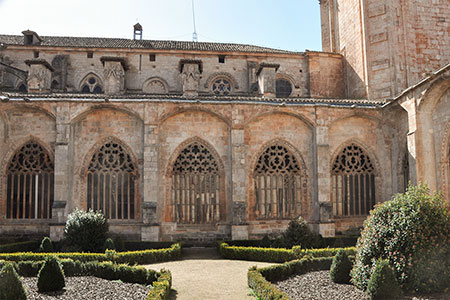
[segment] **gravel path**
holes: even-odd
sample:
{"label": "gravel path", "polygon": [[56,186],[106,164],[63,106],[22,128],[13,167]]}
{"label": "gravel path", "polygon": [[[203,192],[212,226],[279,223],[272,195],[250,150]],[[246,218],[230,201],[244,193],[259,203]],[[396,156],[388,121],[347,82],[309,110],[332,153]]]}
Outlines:
{"label": "gravel path", "polygon": [[94,277],[89,276],[85,277],[66,277],[66,286],[62,291],[47,293],[38,293],[37,288],[37,278],[35,277],[23,278],[23,282],[27,292],[27,300],[48,300],[52,299],[65,300],[84,300],[88,299],[103,300],[117,299],[124,300],[141,300],[145,299],[148,293],[149,289],[143,285],[135,284],[123,283],[119,281],[110,281]]}
{"label": "gravel path", "polygon": [[255,300],[255,297],[249,295],[250,291],[247,284],[247,272],[249,267],[256,265],[259,267],[269,266],[274,264],[268,263],[233,260],[226,260],[219,257],[216,249],[200,248],[183,248],[183,260],[147,265],[145,267],[159,271],[162,267],[170,270],[172,274],[173,282],[172,286],[171,299],[182,300],[215,300],[219,299],[228,300]]}
{"label": "gravel path", "polygon": [[[341,284],[337,284],[331,281],[329,274],[329,271],[317,271],[295,276],[283,281],[276,283],[277,287],[288,295],[291,299],[300,300],[366,300],[370,299],[368,295],[363,292],[352,285]],[[442,294],[405,296],[399,299],[404,300],[450,300],[450,293]]]}

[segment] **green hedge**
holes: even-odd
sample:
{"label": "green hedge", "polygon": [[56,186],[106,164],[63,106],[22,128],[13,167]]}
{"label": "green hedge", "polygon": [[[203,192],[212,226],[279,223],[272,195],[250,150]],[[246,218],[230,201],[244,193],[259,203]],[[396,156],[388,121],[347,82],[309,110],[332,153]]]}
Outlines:
{"label": "green hedge", "polygon": [[[302,249],[296,245],[292,249],[278,248],[245,247],[230,246],[226,243],[221,242],[218,246],[220,254],[224,258],[231,259],[244,260],[268,262],[281,263],[305,257],[333,257],[340,248],[307,249]],[[355,255],[355,247],[343,248],[350,257]]]}
{"label": "green hedge", "polygon": [[0,246],[0,253],[23,252],[32,251],[36,251],[39,249],[40,243],[39,241],[26,241],[24,242],[20,242],[1,245]]}
{"label": "green hedge", "polygon": [[248,273],[248,284],[249,286],[261,300],[289,300],[290,298],[283,292],[270,283],[272,281],[277,281],[286,279],[293,275],[297,275],[319,270],[327,270],[330,268],[332,261],[332,257],[323,257],[319,258],[307,258],[299,260],[296,260],[282,264],[258,269],[255,267],[251,268]]}
{"label": "green hedge", "polygon": [[15,261],[42,261],[47,256],[52,255],[56,256],[60,259],[71,259],[75,261],[87,262],[92,261],[113,261],[117,263],[140,264],[149,264],[159,262],[174,260],[178,259],[181,255],[181,244],[173,244],[170,248],[154,250],[133,251],[123,252],[93,253],[33,253],[29,252],[23,253],[4,253],[0,254],[0,260]]}
{"label": "green hedge", "polygon": [[167,270],[162,269],[157,281],[153,282],[153,284],[146,299],[147,300],[168,300],[170,295],[172,280],[171,272]]}

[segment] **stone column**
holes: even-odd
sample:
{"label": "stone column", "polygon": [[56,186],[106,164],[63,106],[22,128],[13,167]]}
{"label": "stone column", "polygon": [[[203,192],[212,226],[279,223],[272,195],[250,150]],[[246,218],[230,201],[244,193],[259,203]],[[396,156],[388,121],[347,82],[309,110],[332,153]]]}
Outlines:
{"label": "stone column", "polygon": [[319,227],[319,233],[324,237],[335,236],[335,228],[333,220],[332,205],[330,197],[330,176],[331,172],[330,167],[330,160],[329,137],[328,126],[325,125],[323,120],[317,120],[318,125],[316,128],[317,161],[317,184],[319,216],[318,215]]}
{"label": "stone column", "polygon": [[158,130],[157,125],[151,124],[144,124],[144,165],[143,182],[144,182],[142,203],[143,219],[143,224],[141,228],[141,239],[144,241],[158,241],[160,234],[160,228],[157,215],[158,201],[158,182],[159,178],[158,173]]}
{"label": "stone column", "polygon": [[66,102],[56,107],[56,128],[57,132],[55,148],[54,173],[54,202],[52,208],[52,220],[50,226],[50,239],[57,241],[63,238],[64,228],[66,220],[68,207],[67,203],[69,200],[69,188],[70,180],[69,176],[70,172],[69,142],[70,126],[69,106]]}
{"label": "stone column", "polygon": [[[245,160],[246,148],[244,141],[244,130],[242,126],[238,125],[239,126],[233,126],[231,130],[231,151],[232,173],[232,205],[233,203],[232,212],[233,216],[232,227],[232,239],[237,240],[248,239],[248,224],[246,219],[247,197],[247,187],[246,168],[247,164]],[[233,123],[238,123],[244,117],[239,114],[238,109],[234,108],[232,113]]]}

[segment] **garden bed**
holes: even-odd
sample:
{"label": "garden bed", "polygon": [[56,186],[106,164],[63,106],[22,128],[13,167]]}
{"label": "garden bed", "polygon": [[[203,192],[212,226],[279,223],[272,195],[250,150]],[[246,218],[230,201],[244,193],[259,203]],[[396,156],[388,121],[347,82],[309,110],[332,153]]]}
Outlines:
{"label": "garden bed", "polygon": [[150,290],[145,285],[126,283],[119,281],[112,281],[90,276],[86,276],[82,277],[66,277],[66,286],[62,291],[45,293],[39,293],[37,290],[37,277],[30,277],[21,279],[27,292],[27,300],[45,300],[49,299],[72,300],[97,299],[110,299],[133,300],[145,300]]}

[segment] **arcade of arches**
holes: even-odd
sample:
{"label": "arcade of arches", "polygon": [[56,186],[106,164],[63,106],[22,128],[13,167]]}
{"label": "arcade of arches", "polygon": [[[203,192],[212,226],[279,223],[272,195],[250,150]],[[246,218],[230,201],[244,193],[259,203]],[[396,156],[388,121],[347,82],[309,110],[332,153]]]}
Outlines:
{"label": "arcade of arches", "polygon": [[[430,80],[412,95],[425,95],[425,98],[404,97],[381,108],[308,106],[259,106],[251,104],[171,103],[148,102],[144,103],[111,103],[97,104],[89,101],[72,104],[58,102],[2,103],[0,117],[0,147],[3,154],[1,180],[0,231],[4,234],[13,234],[19,231],[31,234],[51,234],[55,238],[61,236],[63,223],[69,212],[77,207],[103,211],[109,220],[111,231],[131,239],[152,240],[174,240],[178,239],[207,240],[218,238],[246,239],[276,234],[285,229],[290,219],[301,215],[324,235],[339,234],[360,226],[373,206],[404,190],[407,181],[426,181],[435,189],[441,189],[448,200],[450,180],[450,118],[445,112],[450,111],[449,87]],[[415,113],[417,127],[413,128],[410,118]],[[433,135],[424,137],[427,128],[433,128]],[[412,105],[413,100],[420,105]]]}

